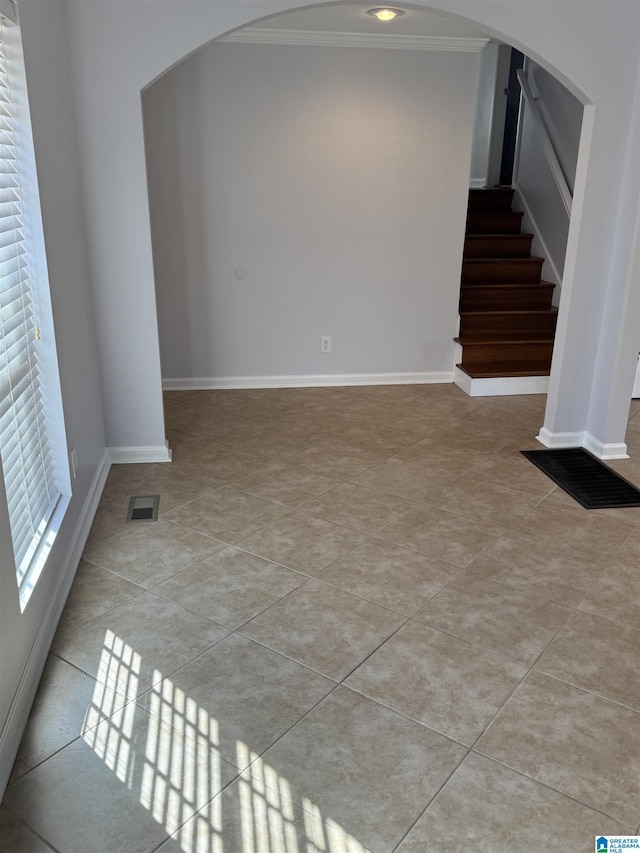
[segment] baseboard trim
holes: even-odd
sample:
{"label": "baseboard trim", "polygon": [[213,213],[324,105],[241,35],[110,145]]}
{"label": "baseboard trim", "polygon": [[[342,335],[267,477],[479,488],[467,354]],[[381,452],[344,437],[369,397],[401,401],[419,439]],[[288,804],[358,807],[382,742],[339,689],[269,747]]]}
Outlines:
{"label": "baseboard trim", "polygon": [[469,396],[473,396],[471,393],[471,384],[472,380],[470,376],[456,367],[454,370],[454,384],[457,386]]}
{"label": "baseboard trim", "polygon": [[3,796],[24,731],[28,717],[65,603],[69,594],[93,521],[111,465],[109,454],[106,449],[91,482],[74,531],[60,566],[57,582],[24,669],[4,726],[0,735],[0,802]]}
{"label": "baseboard trim", "polygon": [[606,460],[624,459],[629,458],[626,443],[622,442],[618,443],[605,443],[596,438],[586,431],[584,435],[583,447],[599,459]]}
{"label": "baseboard trim", "polygon": [[130,446],[112,447],[108,448],[109,460],[113,464],[149,463],[162,462],[170,462],[172,457],[171,452],[167,444],[159,446]]}
{"label": "baseboard trim", "polygon": [[542,426],[539,435],[535,438],[548,448],[555,449],[581,447],[588,451],[601,460],[628,459],[627,447],[625,443],[604,443],[586,431],[578,432],[554,433]]}
{"label": "baseboard trim", "polygon": [[577,432],[569,432],[553,433],[545,427],[542,427],[539,434],[536,437],[543,445],[551,449],[582,447],[585,433],[583,431]]}
{"label": "baseboard trim", "polygon": [[473,378],[457,367],[454,376],[454,383],[470,397],[523,395],[546,394],[548,390],[549,376],[511,377],[487,378]]}
{"label": "baseboard trim", "polygon": [[[235,390],[248,389],[345,386],[377,385],[431,384],[453,383],[453,371],[440,372],[361,374],[300,375],[280,376],[203,377],[185,378],[163,378],[163,390],[220,390],[224,389]],[[112,450],[129,450],[129,448],[112,448]]]}

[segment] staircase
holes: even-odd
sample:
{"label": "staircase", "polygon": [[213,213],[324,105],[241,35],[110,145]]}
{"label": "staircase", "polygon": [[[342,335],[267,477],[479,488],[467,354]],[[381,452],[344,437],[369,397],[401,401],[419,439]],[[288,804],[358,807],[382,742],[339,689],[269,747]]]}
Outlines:
{"label": "staircase", "polygon": [[[460,295],[460,331],[456,340],[462,347],[462,362],[456,366],[456,382],[469,393],[539,393],[546,390],[546,381],[540,378],[549,376],[557,315],[557,310],[551,303],[555,285],[541,280],[543,258],[531,256],[530,251],[533,235],[521,233],[522,213],[512,211],[513,190],[509,188],[470,189]],[[489,383],[475,383],[476,391],[472,390],[474,380],[495,380]],[[522,381],[524,377],[537,377],[537,381]],[[501,379],[512,381],[500,384]]]}

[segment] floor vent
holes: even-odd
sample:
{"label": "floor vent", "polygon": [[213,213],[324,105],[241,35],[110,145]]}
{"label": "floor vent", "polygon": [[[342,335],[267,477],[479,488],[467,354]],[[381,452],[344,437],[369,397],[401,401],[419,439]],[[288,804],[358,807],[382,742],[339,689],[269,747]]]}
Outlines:
{"label": "floor vent", "polygon": [[640,506],[640,490],[583,448],[567,448],[563,449],[519,451],[586,509],[594,509],[636,507]]}
{"label": "floor vent", "polygon": [[150,495],[148,496],[134,496],[130,498],[126,520],[129,522],[136,522],[157,521],[160,495]]}

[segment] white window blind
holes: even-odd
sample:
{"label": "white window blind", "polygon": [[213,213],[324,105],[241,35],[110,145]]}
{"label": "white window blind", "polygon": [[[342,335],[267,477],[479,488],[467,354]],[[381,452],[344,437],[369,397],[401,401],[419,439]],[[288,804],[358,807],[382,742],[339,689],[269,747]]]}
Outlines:
{"label": "white window blind", "polygon": [[16,26],[0,16],[0,453],[9,515],[18,585],[22,586],[46,535],[61,494],[53,460],[51,425],[48,415],[46,373],[41,362],[51,352],[41,339],[50,333],[51,321],[38,315],[39,303],[34,277],[28,225],[25,207],[25,175],[29,170],[29,150],[23,150],[24,128],[19,121],[23,88],[22,69],[14,67],[14,57],[21,57],[21,51],[15,53],[9,28]]}

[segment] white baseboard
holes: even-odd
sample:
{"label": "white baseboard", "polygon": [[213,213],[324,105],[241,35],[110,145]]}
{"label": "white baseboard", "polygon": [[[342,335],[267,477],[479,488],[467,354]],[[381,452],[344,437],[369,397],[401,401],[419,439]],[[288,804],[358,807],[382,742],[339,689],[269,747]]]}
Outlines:
{"label": "white baseboard", "polygon": [[583,431],[575,432],[570,432],[554,433],[542,426],[539,435],[535,437],[545,446],[551,449],[582,447],[585,433]]}
{"label": "white baseboard", "polygon": [[586,431],[578,432],[554,433],[543,427],[536,439],[549,448],[555,449],[581,447],[588,451],[601,460],[623,459],[628,458],[626,443],[605,443],[596,438]]}
{"label": "white baseboard", "polygon": [[[346,386],[377,385],[432,384],[453,383],[453,371],[441,372],[362,374],[299,375],[283,376],[264,376],[167,378],[163,379],[163,390],[206,390],[239,389],[280,388]],[[112,451],[131,450],[136,448],[112,448]]]}
{"label": "white baseboard", "polygon": [[487,378],[473,378],[457,367],[454,374],[454,383],[469,396],[473,397],[492,396],[502,396],[546,394],[548,390],[549,376],[511,377]]}
{"label": "white baseboard", "polygon": [[165,445],[157,446],[133,446],[129,447],[125,446],[108,448],[109,460],[113,464],[149,463],[160,462],[170,462],[172,457],[167,442]]}
{"label": "white baseboard", "polygon": [[106,450],[92,480],[74,531],[58,570],[58,579],[26,664],[0,736],[0,802],[4,793],[23,734],[28,717],[62,612],[71,588],[110,468],[109,454]]}
{"label": "white baseboard", "polygon": [[603,443],[586,431],[584,435],[583,447],[599,459],[604,460],[624,459],[629,458],[626,443],[622,442],[618,443]]}

